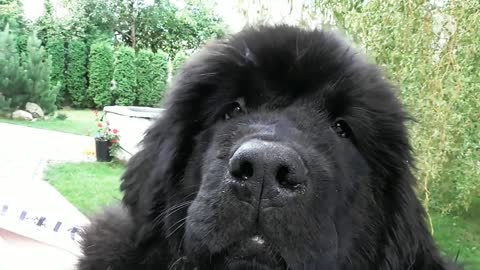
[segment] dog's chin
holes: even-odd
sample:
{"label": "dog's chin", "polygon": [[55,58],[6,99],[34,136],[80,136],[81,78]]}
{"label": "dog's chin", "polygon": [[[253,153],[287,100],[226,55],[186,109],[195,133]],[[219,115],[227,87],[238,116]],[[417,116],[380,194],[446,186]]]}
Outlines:
{"label": "dog's chin", "polygon": [[252,237],[238,242],[232,245],[226,250],[225,259],[225,263],[228,269],[234,270],[247,269],[276,270],[286,270],[287,268],[285,261],[272,245],[265,240],[262,236],[256,235]]}

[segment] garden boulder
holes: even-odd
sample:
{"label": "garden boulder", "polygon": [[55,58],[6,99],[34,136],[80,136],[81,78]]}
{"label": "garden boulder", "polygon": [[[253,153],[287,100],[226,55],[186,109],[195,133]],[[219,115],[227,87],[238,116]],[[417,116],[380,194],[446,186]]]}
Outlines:
{"label": "garden boulder", "polygon": [[26,105],[26,111],[30,112],[34,118],[42,118],[44,117],[44,113],[40,106],[35,103],[28,102]]}
{"label": "garden boulder", "polygon": [[33,120],[33,117],[31,113],[23,110],[17,110],[12,113],[12,118],[14,119],[21,120],[25,120],[29,121]]}

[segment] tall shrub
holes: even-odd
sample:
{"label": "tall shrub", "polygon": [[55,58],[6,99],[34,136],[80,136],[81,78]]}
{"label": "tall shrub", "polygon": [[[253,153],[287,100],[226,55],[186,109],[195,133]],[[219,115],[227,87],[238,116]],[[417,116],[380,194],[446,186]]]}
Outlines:
{"label": "tall shrub", "polygon": [[111,84],[113,73],[113,51],[111,46],[107,43],[102,42],[92,44],[90,51],[89,66],[89,81],[88,96],[94,101],[96,108],[102,108],[105,106],[112,105],[113,99],[111,91]]}
{"label": "tall shrub", "polygon": [[28,96],[25,90],[25,74],[20,65],[20,61],[15,41],[16,39],[14,34],[10,33],[8,25],[0,34],[0,94],[2,102],[1,109],[3,111],[10,111],[23,106],[28,100]]}
{"label": "tall shrub", "polygon": [[86,94],[86,72],[87,52],[85,43],[79,40],[73,40],[69,42],[68,49],[68,55],[66,76],[66,86],[70,95],[72,103],[75,107],[84,107],[89,105],[89,100]]}
{"label": "tall shrub", "polygon": [[51,76],[51,83],[54,85],[59,85],[59,90],[56,103],[57,105],[61,105],[64,101],[66,96],[65,89],[65,49],[64,42],[63,38],[56,37],[48,39],[46,47],[47,51],[51,58],[52,63]]}
{"label": "tall shrub", "polygon": [[152,69],[152,62],[153,54],[150,50],[146,50],[142,49],[142,50],[138,51],[136,55],[136,59],[135,64],[136,68],[137,90],[137,99],[138,105],[143,106],[150,106],[152,103],[152,82],[153,78]]}
{"label": "tall shrub", "polygon": [[151,69],[152,79],[152,83],[151,90],[152,90],[150,106],[158,106],[160,101],[163,96],[167,86],[168,70],[168,61],[169,57],[168,54],[162,51],[159,51],[153,56],[152,61]]}
{"label": "tall shrub", "polygon": [[113,92],[116,105],[124,105],[128,106],[134,104],[136,97],[135,89],[136,83],[135,60],[135,53],[133,49],[125,46],[121,46],[115,53],[115,60],[113,76],[114,81]]}
{"label": "tall shrub", "polygon": [[34,32],[29,39],[27,45],[27,50],[23,57],[23,67],[25,71],[26,81],[25,91],[27,92],[28,97],[28,101],[36,103],[47,113],[51,113],[56,109],[55,105],[59,87],[56,85],[50,85],[50,78],[51,60],[44,48],[41,45],[41,41],[37,38]]}
{"label": "tall shrub", "polygon": [[172,76],[175,76],[182,66],[186,61],[188,59],[188,55],[183,51],[178,51],[180,52],[177,52],[172,62],[173,69],[172,70]]}
{"label": "tall shrub", "polygon": [[5,113],[10,112],[11,108],[11,100],[7,100],[4,95],[0,91],[0,115],[1,115]]}

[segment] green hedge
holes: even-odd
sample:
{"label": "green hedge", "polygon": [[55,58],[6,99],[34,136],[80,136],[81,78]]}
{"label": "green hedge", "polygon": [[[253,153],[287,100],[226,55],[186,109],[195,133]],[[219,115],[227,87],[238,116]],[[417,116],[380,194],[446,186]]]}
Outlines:
{"label": "green hedge", "polygon": [[173,69],[172,70],[172,75],[175,76],[180,69],[181,69],[183,65],[189,57],[184,51],[181,51],[177,52],[172,62]]}
{"label": "green hedge", "polygon": [[167,86],[168,70],[168,61],[169,57],[167,53],[159,51],[153,56],[152,61],[151,69],[152,77],[152,95],[151,102],[148,106],[158,106],[162,98]]}
{"label": "green hedge", "polygon": [[129,47],[121,46],[115,53],[115,65],[113,75],[114,82],[113,93],[116,105],[124,105],[128,106],[134,104],[136,97],[135,89],[136,85],[135,58],[135,51]]}
{"label": "green hedge", "polygon": [[50,75],[52,85],[59,85],[59,91],[56,100],[56,105],[62,105],[66,97],[65,88],[65,75],[64,77],[65,69],[65,51],[64,42],[63,38],[52,38],[47,41],[46,49],[51,58],[52,64],[51,74]]}
{"label": "green hedge", "polygon": [[94,101],[96,108],[102,108],[105,106],[112,105],[111,83],[113,74],[113,48],[107,43],[101,42],[103,43],[94,43],[91,47],[90,51],[89,76],[89,81],[88,96]]}
{"label": "green hedge", "polygon": [[140,50],[137,54],[136,64],[137,78],[137,95],[138,105],[143,106],[158,106],[166,86],[168,74],[168,55],[165,53],[160,51],[155,54],[148,50]]}
{"label": "green hedge", "polygon": [[85,43],[81,41],[77,40],[73,40],[69,43],[68,50],[68,54],[67,75],[66,86],[70,95],[73,106],[78,107],[88,107],[89,103],[86,93],[86,74],[87,51]]}
{"label": "green hedge", "polygon": [[141,50],[137,52],[135,65],[136,65],[137,92],[137,99],[138,105],[143,106],[150,106],[152,101],[152,82],[153,78],[152,73],[152,61],[153,53],[149,50]]}

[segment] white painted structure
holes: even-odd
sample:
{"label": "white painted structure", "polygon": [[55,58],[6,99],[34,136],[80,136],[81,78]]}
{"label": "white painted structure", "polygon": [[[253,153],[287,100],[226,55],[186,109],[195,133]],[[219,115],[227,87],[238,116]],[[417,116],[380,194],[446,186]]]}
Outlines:
{"label": "white painted structure", "polygon": [[123,106],[108,106],[104,108],[105,116],[105,120],[109,122],[112,129],[118,129],[120,137],[120,146],[127,151],[119,151],[116,157],[121,160],[126,161],[139,150],[139,144],[143,138],[145,132],[156,119],[161,116],[164,109],[147,107]]}

